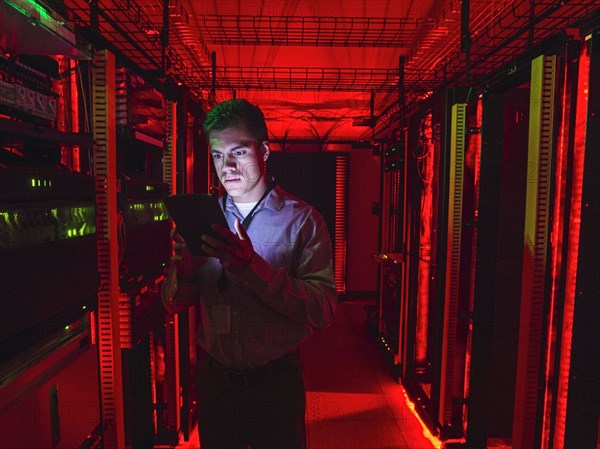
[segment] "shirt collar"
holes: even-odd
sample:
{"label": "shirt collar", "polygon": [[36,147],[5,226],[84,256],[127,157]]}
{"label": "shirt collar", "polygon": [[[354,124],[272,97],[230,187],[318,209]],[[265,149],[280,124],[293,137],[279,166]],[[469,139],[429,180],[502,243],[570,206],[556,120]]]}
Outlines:
{"label": "shirt collar", "polygon": [[267,196],[263,202],[262,206],[270,209],[274,211],[278,211],[282,209],[284,205],[284,201],[283,192],[279,186],[280,185],[276,185]]}
{"label": "shirt collar", "polygon": [[[268,194],[264,199],[257,209],[257,211],[264,207],[268,208],[274,211],[278,211],[282,209],[284,205],[284,199],[283,192],[279,186],[280,185],[276,185]],[[231,211],[237,210],[230,195],[226,195],[226,210]],[[273,178],[271,178],[271,182],[275,182]]]}

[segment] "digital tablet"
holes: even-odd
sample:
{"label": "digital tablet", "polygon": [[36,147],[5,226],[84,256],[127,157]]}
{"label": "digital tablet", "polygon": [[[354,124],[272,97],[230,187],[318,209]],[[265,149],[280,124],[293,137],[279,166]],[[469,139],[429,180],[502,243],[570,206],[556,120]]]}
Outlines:
{"label": "digital tablet", "polygon": [[228,229],[228,224],[220,206],[216,195],[204,194],[183,194],[166,197],[164,202],[170,216],[175,223],[178,232],[183,238],[187,244],[192,255],[197,256],[206,256],[201,247],[204,242],[200,239],[201,235],[206,234],[219,238],[220,234],[210,228],[212,224],[218,224]]}

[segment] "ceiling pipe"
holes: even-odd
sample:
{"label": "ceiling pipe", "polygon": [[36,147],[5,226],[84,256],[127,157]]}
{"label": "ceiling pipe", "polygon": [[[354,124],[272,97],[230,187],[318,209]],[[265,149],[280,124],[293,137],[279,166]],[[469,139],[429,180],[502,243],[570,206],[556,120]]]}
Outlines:
{"label": "ceiling pipe", "polygon": [[370,119],[371,127],[373,127],[375,118],[375,91],[371,89],[370,102]]}
{"label": "ceiling pipe", "polygon": [[399,56],[398,73],[398,104],[402,109],[405,105],[405,69],[406,57],[403,55]]}
{"label": "ceiling pipe", "polygon": [[166,51],[169,44],[169,0],[163,0],[163,16],[162,18],[163,22],[161,30],[160,40],[161,44],[161,67],[163,72],[166,73],[168,69],[167,64],[167,58]]}
{"label": "ceiling pipe", "polygon": [[465,53],[465,75],[467,80],[471,80],[471,66],[470,55],[471,46],[470,21],[470,0],[462,0],[461,5],[461,42],[460,46],[461,52]]}
{"label": "ceiling pipe", "polygon": [[405,119],[404,118],[406,102],[405,91],[405,71],[406,57],[403,55],[399,56],[398,73],[398,104],[401,116],[401,120]]}
{"label": "ceiling pipe", "polygon": [[216,72],[217,68],[216,67],[216,52],[212,50],[211,55],[211,66],[212,70],[211,77],[211,91],[209,101],[209,103],[214,104],[216,100]]}
{"label": "ceiling pipe", "polygon": [[[398,115],[400,116],[400,121],[404,120],[404,116],[406,108],[405,79],[406,63],[406,56],[400,55],[398,62],[398,83],[397,85],[398,99],[396,103],[392,103],[383,110],[376,118],[372,116],[372,128],[373,132],[372,137],[373,141],[381,132],[381,125],[386,122],[390,122],[392,118]],[[377,127],[379,130],[375,131]]]}
{"label": "ceiling pipe", "polygon": [[529,15],[529,23],[528,36],[527,40],[526,47],[529,48],[533,47],[534,42],[535,22],[535,2],[534,0],[530,0]]}
{"label": "ceiling pipe", "polygon": [[375,91],[373,90],[371,91],[370,102],[370,116],[369,123],[371,130],[371,139],[373,140],[375,137],[375,124],[376,120],[375,113]]}
{"label": "ceiling pipe", "polygon": [[99,9],[98,4],[98,0],[91,0],[89,3],[90,10],[89,15],[90,13],[90,28],[95,32],[99,32],[99,16],[98,11]]}

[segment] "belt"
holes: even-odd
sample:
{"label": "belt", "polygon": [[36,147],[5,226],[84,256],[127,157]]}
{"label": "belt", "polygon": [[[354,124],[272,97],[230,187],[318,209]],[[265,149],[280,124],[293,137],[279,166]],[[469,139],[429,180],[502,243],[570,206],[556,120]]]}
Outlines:
{"label": "belt", "polygon": [[237,386],[249,387],[261,384],[272,379],[279,374],[285,371],[291,366],[296,353],[291,353],[270,361],[264,365],[256,368],[242,369],[233,368],[222,364],[208,354],[209,360],[209,369],[214,373],[223,376],[230,385]]}

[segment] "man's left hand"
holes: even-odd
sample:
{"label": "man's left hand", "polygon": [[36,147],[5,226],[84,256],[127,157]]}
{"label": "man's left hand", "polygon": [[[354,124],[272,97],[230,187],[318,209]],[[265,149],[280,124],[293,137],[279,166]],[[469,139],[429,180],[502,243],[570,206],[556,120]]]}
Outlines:
{"label": "man's left hand", "polygon": [[217,225],[212,225],[212,229],[216,231],[223,236],[223,241],[206,234],[202,235],[201,238],[205,243],[201,247],[208,255],[219,259],[224,268],[234,275],[240,274],[250,263],[255,253],[253,246],[246,231],[236,217],[234,224],[237,234],[236,236],[230,229]]}

